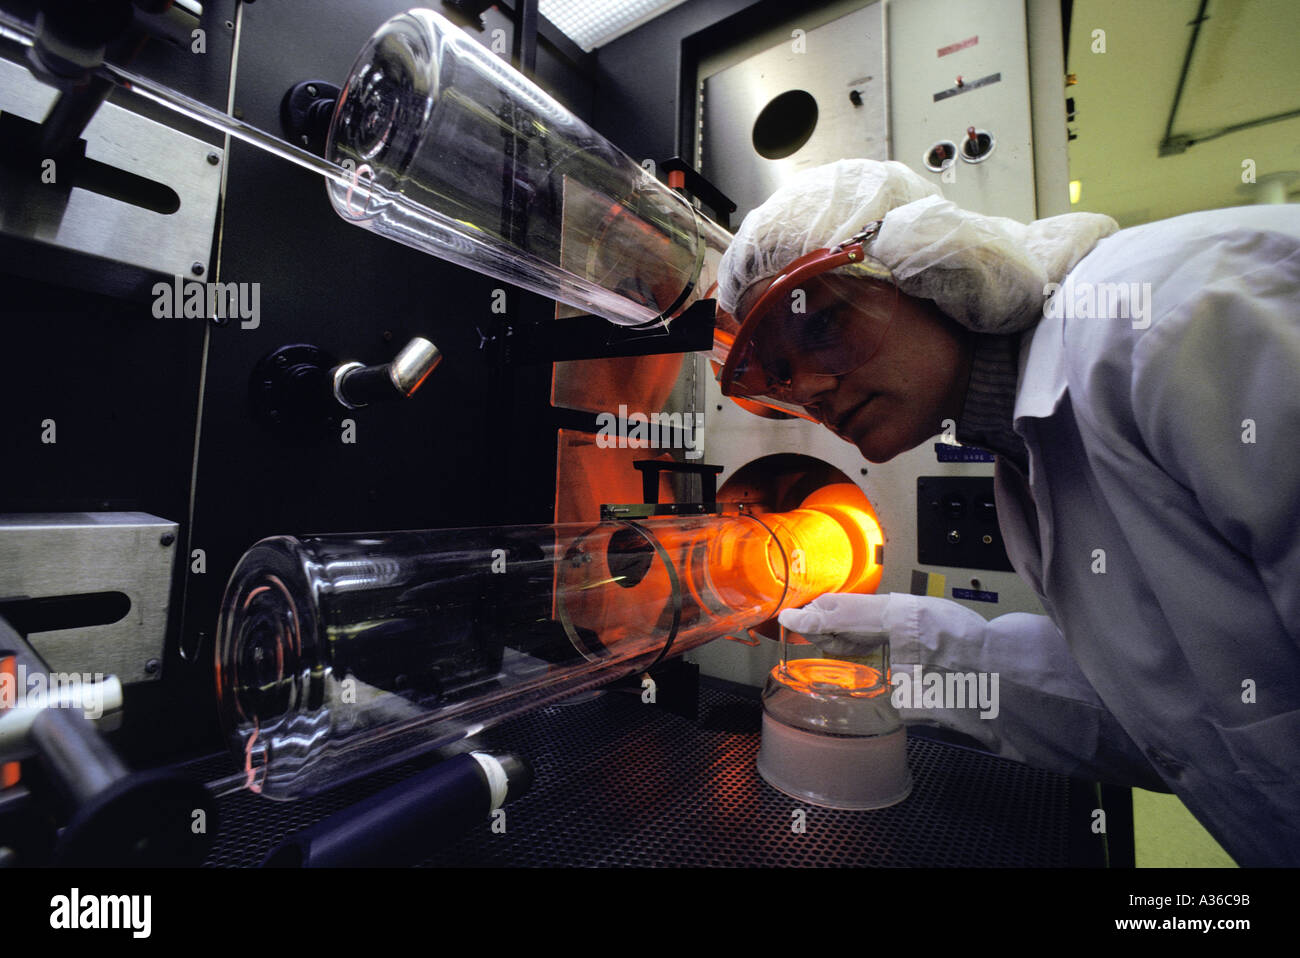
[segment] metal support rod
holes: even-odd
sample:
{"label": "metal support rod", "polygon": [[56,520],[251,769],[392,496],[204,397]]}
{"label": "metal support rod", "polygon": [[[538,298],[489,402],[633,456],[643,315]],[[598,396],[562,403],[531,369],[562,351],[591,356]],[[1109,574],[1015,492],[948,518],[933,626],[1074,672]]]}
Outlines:
{"label": "metal support rod", "polygon": [[[81,709],[55,705],[37,710],[26,736],[44,768],[56,801],[63,802],[68,817],[54,850],[54,864],[85,865],[198,865],[216,832],[216,809],[204,787],[169,769],[132,773]],[[0,652],[14,656],[25,668],[47,671],[43,661],[0,616]],[[193,816],[200,811],[211,829],[198,833],[191,831]]]}
{"label": "metal support rod", "polygon": [[64,91],[52,106],[42,125],[40,153],[45,156],[59,157],[72,148],[113,88],[113,81],[101,76],[92,76],[85,85]]}
{"label": "metal support rod", "polygon": [[1193,30],[1187,47],[1174,98],[1170,111],[1164,135],[1162,139],[1162,145],[1169,142],[1171,138],[1176,115],[1198,38],[1201,25],[1204,21],[1208,0],[1201,0],[1196,16],[1192,22]]}
{"label": "metal support rod", "polygon": [[[325,177],[345,188],[353,184],[355,173],[284,141],[246,123],[176,91],[153,83],[142,76],[107,62],[99,68],[99,74],[126,90],[167,109]],[[30,26],[0,10],[0,37],[27,46],[33,43]],[[366,190],[385,201],[412,208],[418,213],[419,209],[399,195],[387,192],[371,181],[367,181]]]}
{"label": "metal support rod", "polygon": [[368,366],[355,361],[335,367],[330,376],[335,398],[347,408],[359,408],[372,402],[410,398],[441,360],[441,353],[434,344],[417,336],[409,342],[390,363]]}
{"label": "metal support rod", "polygon": [[[596,81],[596,73],[594,65],[595,57],[594,53],[587,53],[538,12],[537,36],[539,45],[544,45],[560,59],[583,75],[587,80]],[[513,23],[516,15],[516,0],[500,0],[495,5],[500,12],[508,15]]]}
{"label": "metal support rod", "polygon": [[1162,148],[1171,148],[1171,152],[1181,152],[1191,146],[1250,128],[1300,117],[1300,109],[1296,109],[1226,126],[1201,134],[1179,134],[1162,143]]}
{"label": "metal support rod", "polygon": [[512,48],[512,65],[531,80],[535,72],[538,35],[538,0],[517,0],[514,16],[514,34]]}
{"label": "metal support rod", "polygon": [[44,709],[32,723],[30,734],[43,763],[51,773],[50,777],[71,809],[79,808],[128,775],[129,771],[89,720],[80,711],[64,708]]}
{"label": "metal support rod", "polygon": [[14,697],[12,702],[0,701],[0,763],[25,759],[40,752],[40,744],[35,729],[42,716],[48,713],[76,713],[86,724],[81,734],[98,739],[99,732],[94,723],[85,717],[84,710],[91,707],[102,717],[116,712],[122,707],[122,693],[120,681],[114,676],[104,677],[97,685],[58,690],[53,687],[39,693],[38,704],[34,705],[27,701],[28,685],[33,676],[49,675],[49,668],[24,637],[17,632],[4,617],[0,615],[0,658],[13,658],[13,686],[0,692]]}

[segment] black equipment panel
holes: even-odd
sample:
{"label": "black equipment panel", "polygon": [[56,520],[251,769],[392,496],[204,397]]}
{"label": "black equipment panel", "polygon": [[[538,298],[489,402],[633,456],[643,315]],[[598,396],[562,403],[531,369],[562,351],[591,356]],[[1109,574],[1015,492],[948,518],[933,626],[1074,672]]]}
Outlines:
{"label": "black equipment panel", "polygon": [[917,485],[917,560],[919,564],[1000,571],[1014,571],[1006,552],[997,520],[992,477],[918,476]]}

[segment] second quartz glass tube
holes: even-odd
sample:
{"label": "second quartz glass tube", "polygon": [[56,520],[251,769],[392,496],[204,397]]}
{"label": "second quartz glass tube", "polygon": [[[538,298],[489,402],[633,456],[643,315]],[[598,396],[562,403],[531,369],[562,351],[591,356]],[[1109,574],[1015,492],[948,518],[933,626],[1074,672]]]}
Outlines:
{"label": "second quartz glass tube", "polygon": [[707,293],[731,236],[506,63],[433,11],[418,8],[389,20],[360,52],[338,101],[329,134],[326,157],[356,173],[353,184],[328,183],[331,200],[343,218],[395,240],[625,325],[648,325],[673,316]]}
{"label": "second quartz glass tube", "polygon": [[[247,552],[232,575],[223,603],[217,648],[218,692],[225,723],[252,790],[280,799],[308,794],[423,751],[460,741],[502,718],[635,672],[724,634],[738,634],[773,617],[780,608],[859,583],[862,569],[853,556],[874,549],[866,531],[820,510],[799,510],[777,516],[720,515],[594,524],[275,538],[263,540]],[[822,548],[831,537],[841,540],[841,548]]]}

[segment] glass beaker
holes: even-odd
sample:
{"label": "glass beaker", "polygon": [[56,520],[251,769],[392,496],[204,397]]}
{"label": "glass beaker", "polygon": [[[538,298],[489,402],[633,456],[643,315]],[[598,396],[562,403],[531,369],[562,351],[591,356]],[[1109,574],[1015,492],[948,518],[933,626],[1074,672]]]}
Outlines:
{"label": "glass beaker", "polygon": [[906,758],[906,731],[892,702],[888,634],[841,632],[804,636],[781,628],[781,660],[768,676],[763,695],[762,742],[756,765],[762,778],[780,791],[813,804],[835,808],[865,810],[889,806],[906,798],[911,791],[911,777]]}

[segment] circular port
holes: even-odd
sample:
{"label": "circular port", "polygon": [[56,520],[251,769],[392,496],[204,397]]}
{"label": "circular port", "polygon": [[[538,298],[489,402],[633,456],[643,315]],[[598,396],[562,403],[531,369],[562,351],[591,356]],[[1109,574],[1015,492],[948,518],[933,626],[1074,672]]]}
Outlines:
{"label": "circular port", "polygon": [[811,94],[802,90],[791,90],[777,96],[763,108],[753,126],[752,140],[755,150],[763,157],[774,160],[786,158],[798,151],[808,140],[815,130],[818,118],[817,102]]}
{"label": "circular port", "polygon": [[[851,479],[837,468],[821,460],[801,454],[780,453],[759,457],[740,468],[718,489],[717,501],[729,503],[746,503],[754,514],[789,512],[803,508],[821,511],[826,517],[823,527],[834,530],[836,524],[860,546],[862,537],[881,536],[878,519],[868,497]],[[878,588],[883,569],[884,539],[873,539],[868,547],[861,550],[844,579],[853,583],[852,587],[841,591],[873,592]],[[776,640],[780,635],[778,621],[773,618],[751,629],[752,633]]]}
{"label": "circular port", "polygon": [[951,166],[955,161],[957,150],[956,144],[949,140],[943,140],[934,144],[925,155],[923,162],[928,169],[934,172],[941,172]]}

